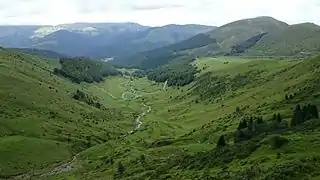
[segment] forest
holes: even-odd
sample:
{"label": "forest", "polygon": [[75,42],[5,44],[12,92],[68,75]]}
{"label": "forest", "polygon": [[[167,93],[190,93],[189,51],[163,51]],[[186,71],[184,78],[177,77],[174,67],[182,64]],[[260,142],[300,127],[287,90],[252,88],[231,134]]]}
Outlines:
{"label": "forest", "polygon": [[197,72],[197,68],[187,62],[174,62],[176,63],[171,63],[167,65],[161,66],[155,69],[149,71],[147,77],[150,81],[151,80],[158,82],[164,82],[168,81],[168,86],[183,86],[188,84],[192,82],[194,79]]}
{"label": "forest", "polygon": [[89,83],[98,82],[102,82],[104,77],[120,75],[121,73],[115,68],[107,63],[103,62],[94,61],[86,58],[81,57],[77,57],[75,58],[60,58],[61,69],[55,68],[54,70],[54,74],[63,76],[70,79],[73,82],[78,83],[85,82]]}

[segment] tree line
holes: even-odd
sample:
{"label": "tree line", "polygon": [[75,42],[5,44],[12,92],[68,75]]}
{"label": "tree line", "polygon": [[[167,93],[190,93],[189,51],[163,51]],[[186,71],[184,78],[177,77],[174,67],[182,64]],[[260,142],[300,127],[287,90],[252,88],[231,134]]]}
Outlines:
{"label": "tree line", "polygon": [[109,76],[114,76],[122,74],[115,68],[107,63],[99,61],[95,61],[85,58],[81,57],[77,57],[75,58],[60,58],[61,69],[57,68],[54,69],[54,74],[63,76],[70,79],[73,82],[77,83],[86,82],[88,83],[99,82],[103,81],[103,78]]}
{"label": "tree line", "polygon": [[195,79],[195,75],[197,72],[197,68],[189,63],[190,62],[186,62],[182,61],[182,62],[171,63],[167,65],[162,66],[155,69],[151,70],[147,73],[147,78],[154,81],[159,82],[164,82],[168,81],[168,86],[182,86],[186,85],[190,83]]}

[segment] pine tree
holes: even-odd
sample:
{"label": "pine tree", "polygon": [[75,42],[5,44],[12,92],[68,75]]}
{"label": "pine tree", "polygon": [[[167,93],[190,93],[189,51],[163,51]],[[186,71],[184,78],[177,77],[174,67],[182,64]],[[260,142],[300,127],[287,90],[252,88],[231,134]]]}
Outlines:
{"label": "pine tree", "polygon": [[302,113],[301,106],[298,104],[295,109],[291,120],[290,125],[291,127],[296,125],[302,122],[303,118],[302,120]]}
{"label": "pine tree", "polygon": [[218,148],[219,147],[222,147],[226,145],[225,138],[224,140],[224,135],[221,135],[217,143]]}
{"label": "pine tree", "polygon": [[248,122],[248,128],[249,132],[252,132],[253,130],[253,122],[254,124],[253,119],[252,116]]}
{"label": "pine tree", "polygon": [[310,110],[312,117],[313,118],[319,119],[319,113],[318,109],[316,105],[312,105],[311,109]]}
{"label": "pine tree", "polygon": [[289,96],[286,94],[285,96],[285,100],[289,100]]}
{"label": "pine tree", "polygon": [[277,115],[275,113],[273,116],[273,121],[276,121],[277,119]]}
{"label": "pine tree", "polygon": [[242,119],[244,120],[240,121],[238,128],[239,130],[242,129],[247,128],[248,127],[247,122],[247,120],[246,119]]}
{"label": "pine tree", "polygon": [[124,173],[125,169],[124,165],[120,162],[119,162],[117,170],[119,174],[123,174]]}
{"label": "pine tree", "polygon": [[263,122],[263,118],[262,117],[258,117],[257,120],[257,124],[262,124]]}
{"label": "pine tree", "polygon": [[279,112],[276,116],[276,121],[280,124],[282,122],[282,118]]}
{"label": "pine tree", "polygon": [[309,106],[309,104],[307,108],[307,106],[303,106],[302,110],[301,111],[302,120],[304,121],[309,119],[308,115],[309,117],[309,108],[310,110]]}

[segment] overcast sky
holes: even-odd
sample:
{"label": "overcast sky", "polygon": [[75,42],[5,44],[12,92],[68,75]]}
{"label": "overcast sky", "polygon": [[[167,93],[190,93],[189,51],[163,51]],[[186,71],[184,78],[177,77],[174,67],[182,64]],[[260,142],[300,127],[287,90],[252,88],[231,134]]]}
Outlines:
{"label": "overcast sky", "polygon": [[215,25],[219,26],[229,22],[245,18],[261,16],[271,16],[275,18],[286,22],[290,24],[305,22],[312,22],[320,25],[320,0],[224,0],[132,0],[0,0],[0,24],[41,24],[52,25],[77,22],[136,22],[145,25],[157,26],[168,24],[202,24]]}

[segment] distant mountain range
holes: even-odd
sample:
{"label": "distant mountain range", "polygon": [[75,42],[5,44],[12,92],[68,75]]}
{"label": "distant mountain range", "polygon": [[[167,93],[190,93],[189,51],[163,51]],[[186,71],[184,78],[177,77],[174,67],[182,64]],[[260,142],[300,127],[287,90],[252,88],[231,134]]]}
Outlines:
{"label": "distant mountain range", "polygon": [[[175,60],[183,59],[192,60],[198,57],[211,56],[288,56],[302,57],[309,56],[320,53],[320,26],[310,23],[290,25],[270,17],[263,16],[255,18],[239,20],[219,27],[206,26],[200,25],[168,25],[161,27],[150,27],[144,26],[134,23],[83,23],[67,24],[55,26],[0,26],[0,46],[12,48],[22,48],[25,52],[48,55],[52,57],[62,56],[87,56],[96,59],[102,59],[107,58],[114,59],[111,63],[118,66],[133,67],[145,69],[154,68]],[[47,50],[43,52],[40,50]]]}
{"label": "distant mountain range", "polygon": [[89,56],[97,59],[109,57],[125,57],[136,53],[158,48],[185,40],[198,34],[208,32],[216,27],[197,25],[169,25],[161,27],[150,27],[144,26],[134,23],[76,23],[74,24],[67,24],[55,26],[0,26],[0,46],[12,48],[24,48],[41,49],[53,51],[70,56]]}
{"label": "distant mountain range", "polygon": [[199,34],[189,39],[180,42],[149,51],[138,53],[128,58],[121,58],[113,63],[117,65],[124,66],[135,67],[144,69],[153,68],[167,63],[170,61],[177,59],[184,59],[191,60],[198,57],[209,56],[289,56],[304,57],[307,55],[314,55],[320,53],[320,26],[311,23],[307,23],[292,25],[282,22],[270,17],[256,17],[258,18],[247,19],[236,21],[225,25],[203,34]]}

